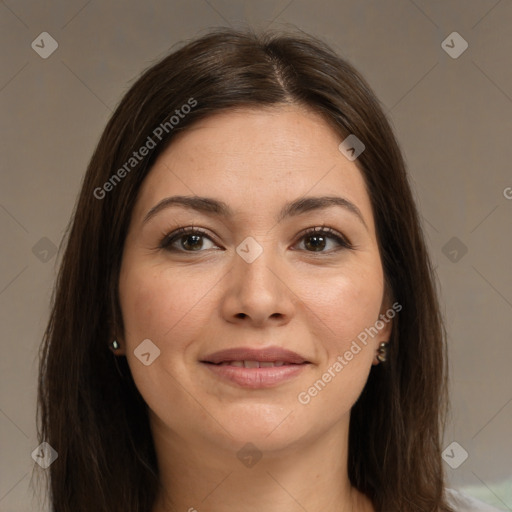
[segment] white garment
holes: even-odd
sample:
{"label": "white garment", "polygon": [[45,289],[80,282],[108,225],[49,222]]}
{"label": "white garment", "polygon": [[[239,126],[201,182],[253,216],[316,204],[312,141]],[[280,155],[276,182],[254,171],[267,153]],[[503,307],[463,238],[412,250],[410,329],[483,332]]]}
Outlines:
{"label": "white garment", "polygon": [[486,504],[468,495],[462,493],[453,489],[446,488],[446,494],[448,502],[457,512],[502,512],[501,510]]}

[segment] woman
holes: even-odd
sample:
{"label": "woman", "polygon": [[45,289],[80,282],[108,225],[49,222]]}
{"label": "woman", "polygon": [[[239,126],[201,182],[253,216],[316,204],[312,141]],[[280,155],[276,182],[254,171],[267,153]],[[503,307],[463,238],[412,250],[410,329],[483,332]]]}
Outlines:
{"label": "woman", "polygon": [[39,395],[41,440],[47,441],[59,455],[49,468],[54,511],[282,511],[438,511],[473,510],[458,493],[446,492],[441,456],[442,429],[446,407],[445,333],[436,295],[435,281],[399,148],[376,98],[360,75],[321,41],[309,36],[264,35],[220,29],[189,43],[146,71],[125,95],[104,131],[88,168],[69,232],[42,352]]}

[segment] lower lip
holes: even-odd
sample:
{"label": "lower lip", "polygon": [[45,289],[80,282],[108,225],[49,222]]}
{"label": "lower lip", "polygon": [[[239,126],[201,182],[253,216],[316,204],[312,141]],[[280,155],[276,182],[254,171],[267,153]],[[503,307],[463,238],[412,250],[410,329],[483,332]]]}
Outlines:
{"label": "lower lip", "polygon": [[285,365],[277,367],[268,367],[250,368],[204,363],[208,369],[221,378],[232,382],[242,387],[253,389],[267,388],[275,386],[293,378],[303,371],[308,364],[299,364]]}

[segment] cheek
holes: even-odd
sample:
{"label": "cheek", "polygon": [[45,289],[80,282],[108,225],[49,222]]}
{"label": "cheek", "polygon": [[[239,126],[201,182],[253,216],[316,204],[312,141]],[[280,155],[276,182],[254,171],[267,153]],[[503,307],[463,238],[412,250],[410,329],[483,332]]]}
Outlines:
{"label": "cheek", "polygon": [[[187,279],[186,272],[175,272],[156,266],[133,265],[130,270],[127,264],[127,273],[121,273],[119,291],[121,308],[125,329],[126,357],[137,388],[151,409],[164,414],[165,404],[178,403],[185,398],[178,380],[190,389],[190,384],[182,381],[186,377],[185,364],[189,348],[193,348],[193,341],[199,337],[200,326],[207,322],[207,313],[200,307],[196,307],[205,293],[206,284],[199,286]],[[151,340],[160,351],[157,358],[147,366],[141,363],[134,353],[142,341],[147,339]],[[192,404],[186,404],[190,408]]]}
{"label": "cheek", "polygon": [[180,346],[180,341],[192,337],[200,320],[196,317],[201,314],[201,308],[196,307],[199,303],[204,292],[205,282],[200,286],[195,282],[188,280],[184,272],[178,274],[167,269],[156,267],[141,267],[120,281],[120,299],[123,318],[126,330],[125,334],[127,346],[133,350],[140,341],[147,338],[151,339],[161,348],[172,351]]}
{"label": "cheek", "polygon": [[336,277],[332,275],[321,284],[316,280],[310,280],[308,286],[304,289],[307,305],[318,315],[319,323],[318,327],[326,337],[324,343],[332,358],[334,351],[338,354],[347,350],[353,340],[368,327],[373,326],[378,318],[381,306],[383,290],[383,277],[379,267],[374,265],[369,265],[367,270],[362,267],[347,269],[341,272]]}

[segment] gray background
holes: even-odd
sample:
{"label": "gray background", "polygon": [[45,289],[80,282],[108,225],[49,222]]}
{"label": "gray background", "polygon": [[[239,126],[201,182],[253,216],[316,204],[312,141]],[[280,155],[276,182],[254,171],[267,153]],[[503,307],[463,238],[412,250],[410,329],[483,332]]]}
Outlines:
{"label": "gray background", "polygon": [[[512,186],[512,121],[512,2],[508,0],[399,0],[243,1],[211,0],[126,2],[89,0],[37,2],[8,0],[0,3],[0,39],[3,63],[0,70],[0,101],[2,112],[0,211],[2,254],[0,269],[0,303],[2,334],[0,409],[1,458],[0,465],[0,510],[12,512],[43,509],[31,496],[32,452],[36,447],[35,408],[37,352],[45,324],[59,255],[54,253],[63,235],[89,158],[114,107],[140,72],[168,52],[175,43],[202,34],[209,26],[300,28],[321,37],[358,68],[369,81],[388,112],[405,155],[441,287],[449,334],[453,412],[442,448],[455,441],[470,455],[456,470],[446,464],[450,484],[503,509],[512,511],[512,389],[510,373],[512,346],[510,323],[512,308],[511,238]],[[45,30],[58,42],[58,49],[45,60],[30,45]],[[456,30],[470,45],[457,59],[449,56],[441,43]],[[451,464],[461,459],[462,448],[447,451]]]}

